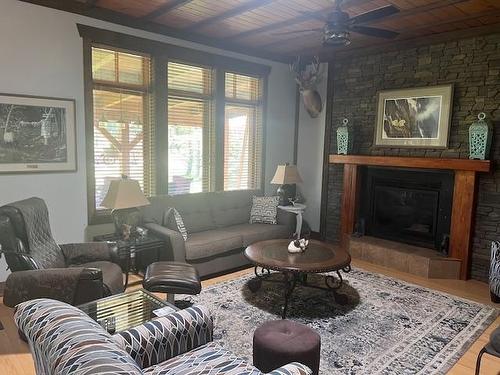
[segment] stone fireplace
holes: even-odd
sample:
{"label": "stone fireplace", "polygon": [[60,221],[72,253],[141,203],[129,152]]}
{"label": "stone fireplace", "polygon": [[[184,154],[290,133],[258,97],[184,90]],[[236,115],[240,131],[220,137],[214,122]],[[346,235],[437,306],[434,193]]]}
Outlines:
{"label": "stone fireplace", "polygon": [[[330,155],[329,160],[331,164],[343,164],[344,169],[340,224],[340,244],[348,249],[354,257],[359,256],[366,260],[386,266],[393,266],[404,271],[435,278],[454,278],[467,279],[470,273],[471,243],[477,186],[477,172],[490,172],[491,162],[487,160],[377,156],[351,155]],[[446,249],[447,256],[435,250]]]}

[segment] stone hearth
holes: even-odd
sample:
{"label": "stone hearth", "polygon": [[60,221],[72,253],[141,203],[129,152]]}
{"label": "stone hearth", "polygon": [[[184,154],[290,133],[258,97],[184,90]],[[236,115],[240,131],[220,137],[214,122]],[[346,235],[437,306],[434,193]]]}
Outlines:
{"label": "stone hearth", "polygon": [[460,279],[460,270],[461,262],[457,259],[444,256],[437,252],[431,249],[410,245],[368,236],[361,237],[351,237],[348,247],[352,257],[372,263],[427,278]]}

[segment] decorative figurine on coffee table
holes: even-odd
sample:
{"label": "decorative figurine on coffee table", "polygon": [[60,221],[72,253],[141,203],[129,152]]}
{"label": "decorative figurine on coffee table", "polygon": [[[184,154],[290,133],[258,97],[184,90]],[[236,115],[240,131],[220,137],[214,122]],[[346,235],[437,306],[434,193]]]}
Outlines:
{"label": "decorative figurine on coffee table", "polygon": [[486,120],[486,114],[482,111],[478,116],[479,121],[472,123],[469,129],[469,159],[477,159],[484,160],[488,158],[490,150],[492,137],[492,131],[490,123]]}
{"label": "decorative figurine on coffee table", "polygon": [[350,153],[352,149],[352,136],[348,133],[350,133],[347,125],[348,125],[349,120],[345,117],[342,122],[344,124],[338,128],[337,131],[337,142],[338,154],[342,154],[346,155]]}
{"label": "decorative figurine on coffee table", "polygon": [[288,246],[288,252],[291,253],[299,253],[303,252],[307,249],[309,242],[310,241],[305,238],[301,238],[303,239],[299,239],[291,241]]}

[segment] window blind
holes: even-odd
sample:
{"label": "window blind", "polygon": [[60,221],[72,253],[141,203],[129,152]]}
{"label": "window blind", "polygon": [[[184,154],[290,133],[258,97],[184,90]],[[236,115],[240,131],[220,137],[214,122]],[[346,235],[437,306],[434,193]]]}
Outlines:
{"label": "window blind", "polygon": [[168,62],[168,73],[168,193],[172,195],[178,194],[193,193],[213,190],[214,183],[213,172],[214,162],[213,158],[214,132],[214,108],[213,85],[214,75],[211,68],[197,66],[174,62]]}
{"label": "window blind", "polygon": [[225,77],[225,113],[224,136],[224,190],[258,189],[261,185],[262,159],[263,120],[262,109],[262,79],[234,73],[226,72]]}
{"label": "window blind", "polygon": [[106,194],[111,180],[120,178],[123,174],[138,181],[146,195],[154,194],[154,183],[152,163],[154,146],[152,141],[154,129],[151,125],[150,74],[150,60],[147,56],[137,55],[102,48],[92,47],[92,59],[94,134],[93,144],[94,156],[94,188],[95,210],[104,210],[101,204]]}

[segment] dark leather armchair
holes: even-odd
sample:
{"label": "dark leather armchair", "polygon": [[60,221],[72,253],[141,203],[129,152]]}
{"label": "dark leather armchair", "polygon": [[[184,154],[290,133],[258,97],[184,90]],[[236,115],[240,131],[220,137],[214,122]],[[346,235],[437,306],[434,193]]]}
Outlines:
{"label": "dark leather armchair", "polygon": [[57,245],[52,237],[47,208],[43,200],[39,198],[30,198],[0,207],[0,240],[1,252],[5,257],[11,273],[6,282],[4,297],[4,304],[12,307],[23,301],[43,297],[55,299],[76,305],[124,291],[122,271],[114,248],[109,247],[107,243],[99,242]]}

